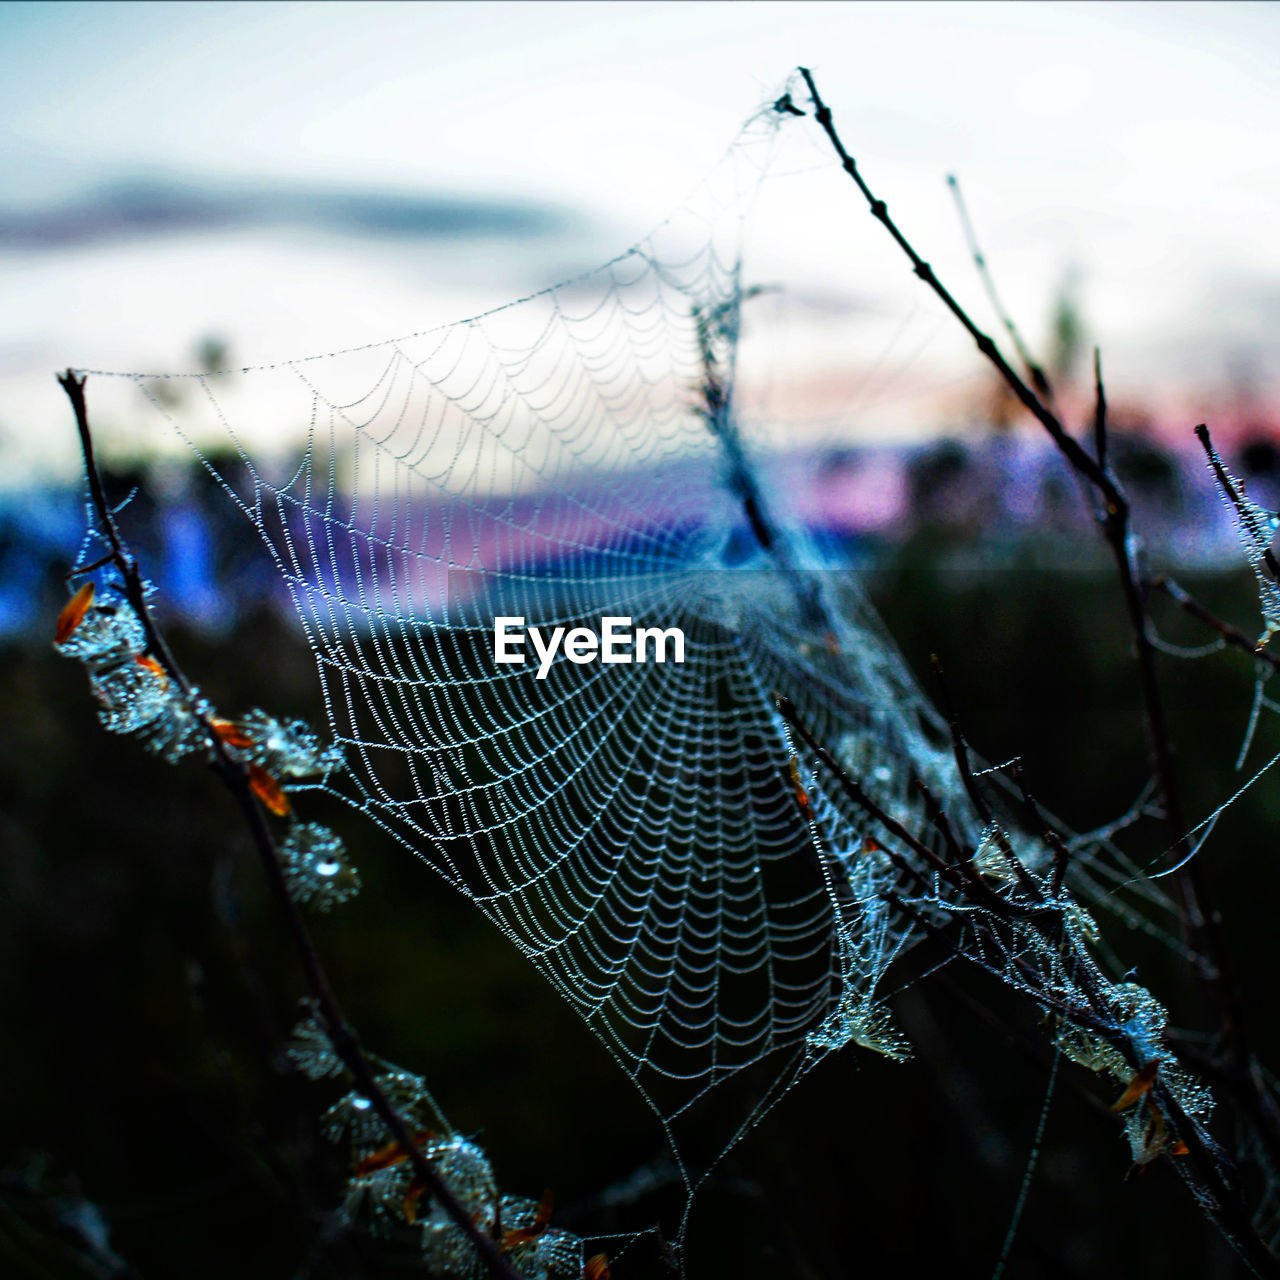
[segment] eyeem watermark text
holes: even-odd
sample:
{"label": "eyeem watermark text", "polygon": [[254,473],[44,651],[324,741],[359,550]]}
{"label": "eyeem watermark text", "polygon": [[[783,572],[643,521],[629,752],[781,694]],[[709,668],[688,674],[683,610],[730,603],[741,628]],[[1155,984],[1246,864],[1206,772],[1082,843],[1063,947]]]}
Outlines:
{"label": "eyeem watermark text", "polygon": [[593,663],[622,664],[667,661],[670,646],[672,662],[683,663],[685,659],[685,635],[680,628],[640,627],[633,630],[630,616],[606,616],[602,618],[599,633],[587,627],[556,626],[547,632],[537,626],[527,626],[525,617],[499,616],[494,619],[494,661],[499,664],[525,664],[530,660],[525,648],[527,640],[538,661],[537,679],[544,680],[556,656],[561,650],[568,660],[577,664]]}

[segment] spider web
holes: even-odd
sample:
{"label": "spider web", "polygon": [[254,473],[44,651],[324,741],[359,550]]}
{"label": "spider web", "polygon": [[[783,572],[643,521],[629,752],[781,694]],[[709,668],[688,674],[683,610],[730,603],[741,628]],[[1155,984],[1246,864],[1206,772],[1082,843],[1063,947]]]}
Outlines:
{"label": "spider web", "polygon": [[[151,413],[190,444],[263,542],[289,592],[316,663],[331,732],[347,763],[325,786],[385,828],[480,909],[580,1015],[647,1098],[680,1153],[698,1103],[731,1076],[748,1079],[697,1163],[711,1162],[824,1054],[854,1041],[896,1057],[904,1051],[883,1006],[885,972],[917,934],[912,920],[884,901],[902,877],[889,861],[856,857],[867,823],[842,794],[791,763],[795,744],[775,705],[779,693],[896,820],[927,831],[918,780],[951,812],[959,839],[979,848],[945,728],[917,688],[852,575],[818,551],[769,478],[736,411],[738,337],[745,321],[741,236],[774,151],[775,123],[761,116],[677,215],[602,268],[477,318],[362,348],[215,375],[178,375],[188,395],[161,394],[166,374],[111,374],[141,391]],[[608,614],[684,630],[685,662],[582,666],[559,658],[541,680],[535,667],[494,664],[493,618],[523,615],[542,627],[592,625]],[[1133,871],[1114,857],[1080,857],[1077,880],[1102,898]],[[306,427],[300,459],[264,442],[263,424]],[[819,840],[797,792],[815,804],[826,836]],[[1151,908],[1165,905],[1153,888],[1139,888]]]}

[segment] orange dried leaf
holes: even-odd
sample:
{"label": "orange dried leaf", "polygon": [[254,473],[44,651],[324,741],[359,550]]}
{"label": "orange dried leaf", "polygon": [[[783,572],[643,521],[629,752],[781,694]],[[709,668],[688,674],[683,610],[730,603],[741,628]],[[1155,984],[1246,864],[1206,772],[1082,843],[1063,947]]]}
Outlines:
{"label": "orange dried leaf", "polygon": [[606,1254],[600,1253],[589,1258],[585,1263],[583,1269],[584,1280],[610,1280],[611,1273]]}
{"label": "orange dried leaf", "polygon": [[138,665],[146,669],[158,679],[162,685],[168,685],[168,676],[161,664],[154,658],[149,655],[142,654],[136,656],[135,661]]}
{"label": "orange dried leaf", "polygon": [[254,744],[254,739],[233,721],[219,718],[215,718],[211,722],[214,732],[223,743],[233,748],[242,750],[251,748]]}
{"label": "orange dried leaf", "polygon": [[381,1169],[393,1166],[406,1160],[407,1156],[397,1142],[393,1141],[357,1162],[355,1166],[355,1175],[361,1177]]}
{"label": "orange dried leaf", "polygon": [[1152,1088],[1158,1069],[1158,1061],[1152,1061],[1143,1066],[1132,1078],[1123,1094],[1111,1107],[1112,1111],[1117,1112],[1125,1110],[1141,1099]]}
{"label": "orange dried leaf", "polygon": [[[1129,1176],[1138,1176],[1161,1155],[1170,1149],[1170,1136],[1164,1117],[1152,1098],[1147,1097],[1146,1106],[1151,1118],[1144,1133],[1142,1147],[1135,1155],[1134,1163]],[[1178,1143],[1173,1149],[1175,1153],[1182,1144]]]}
{"label": "orange dried leaf", "polygon": [[95,593],[95,585],[93,581],[88,581],[79,588],[59,614],[56,625],[54,643],[58,645],[64,644],[80,625],[93,602]]}
{"label": "orange dried leaf", "polygon": [[277,816],[285,816],[291,811],[291,804],[285,792],[277,780],[261,766],[255,764],[249,766],[248,773],[251,790],[268,810]]}
{"label": "orange dried leaf", "polygon": [[812,808],[808,794],[802,783],[797,757],[793,753],[789,762],[789,775],[794,788],[794,793],[797,804],[806,821],[812,821],[813,817]]}
{"label": "orange dried leaf", "polygon": [[[408,1155],[398,1142],[394,1140],[383,1147],[365,1157],[355,1165],[356,1176],[364,1176],[375,1171],[402,1163],[408,1159]],[[417,1146],[421,1146],[433,1138],[435,1134],[430,1130],[424,1130],[414,1135],[414,1141]]]}

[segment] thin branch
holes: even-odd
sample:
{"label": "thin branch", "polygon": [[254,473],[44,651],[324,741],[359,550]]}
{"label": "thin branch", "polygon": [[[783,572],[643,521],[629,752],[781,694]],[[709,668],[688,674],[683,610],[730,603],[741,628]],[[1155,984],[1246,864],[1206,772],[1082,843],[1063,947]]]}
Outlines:
{"label": "thin branch", "polygon": [[[1135,644],[1152,768],[1175,846],[1184,856],[1189,850],[1186,825],[1175,772],[1167,718],[1155,668],[1155,653],[1148,627],[1145,596],[1130,527],[1130,505],[1106,461],[1106,402],[1097,360],[1098,407],[1095,416],[1095,459],[1070,435],[1056,415],[1012,369],[992,341],[975,324],[908,241],[888,213],[886,204],[871,191],[833,126],[831,113],[819,94],[809,69],[800,67],[815,109],[815,118],[871,210],[909,260],[916,275],[929,286],[975,342],[1027,410],[1039,421],[1076,473],[1088,481],[1100,497],[1102,530],[1114,557]],[[1186,928],[1205,988],[1217,1005],[1228,1046],[1241,1073],[1253,1064],[1243,1033],[1239,991],[1230,973],[1220,919],[1209,904],[1198,861],[1185,856],[1178,880],[1183,897]],[[1180,1138],[1187,1144],[1209,1200],[1205,1210],[1243,1251],[1252,1266],[1271,1276],[1280,1272],[1275,1258],[1256,1234],[1238,1198],[1230,1190],[1205,1144],[1209,1142],[1172,1101],[1170,1115]],[[1066,861],[1061,859],[1059,882]],[[1274,558],[1267,565],[1274,574]]]}
{"label": "thin branch", "polygon": [[995,314],[1007,331],[1027,375],[1036,391],[1047,399],[1052,399],[1052,390],[1043,367],[1033,359],[1012,318],[999,297],[991,271],[981,248],[956,176],[951,174],[947,178],[964,234],[975,265]]}
{"label": "thin branch", "polygon": [[1061,894],[1071,856],[1069,851],[1057,832],[1046,828],[1043,838],[1053,852],[1053,863],[1050,881],[1050,894],[1055,899]]}
{"label": "thin branch", "polygon": [[789,698],[778,697],[776,701],[780,715],[832,773],[842,788],[856,804],[867,812],[889,832],[909,847],[933,869],[942,875],[954,875],[953,869],[944,864],[937,854],[872,801],[860,784],[851,777],[816,738],[800,718],[797,710]]}
{"label": "thin branch", "polygon": [[941,837],[951,860],[960,865],[971,866],[973,850],[967,850],[960,845],[944,808],[921,777],[912,771],[908,782],[921,798],[928,818]]}
{"label": "thin branch", "polygon": [[948,723],[954,757],[964,788],[975,811],[984,825],[990,825],[993,820],[990,809],[974,777],[967,742],[963,733],[941,662],[936,654],[930,654],[930,661],[938,684],[944,715]]}
{"label": "thin branch", "polygon": [[[886,831],[917,854],[926,866],[969,901],[1002,917],[1032,920],[1061,916],[1058,908],[1046,905],[1037,889],[1032,892],[1030,905],[1008,899],[996,893],[975,869],[971,858],[963,856],[955,840],[945,813],[923,782],[916,778],[916,785],[925,801],[930,819],[943,835],[953,853],[953,862],[945,862],[923,841],[877,804],[821,743],[800,717],[793,703],[784,697],[778,697],[777,704],[780,714],[830,773],[847,796]],[[897,868],[920,883],[922,874],[889,848],[884,849]],[[1011,850],[1008,855],[1016,862]]]}
{"label": "thin branch", "polygon": [[799,70],[807,85],[815,108],[815,118],[826,133],[843,166],[868,202],[872,215],[879,220],[910,261],[916,275],[929,286],[973,339],[981,352],[995,367],[1027,410],[1042,424],[1071,463],[1107,497],[1115,494],[1115,485],[1096,463],[1067,432],[1060,420],[1023,381],[1006,361],[989,336],[982,332],[936,276],[929,264],[920,257],[889,215],[885,202],[873,194],[835,130],[830,110],[822,100],[809,70],[801,66]]}
{"label": "thin branch", "polygon": [[1150,584],[1152,589],[1163,591],[1184,611],[1216,632],[1225,643],[1246,653],[1257,662],[1274,670],[1280,670],[1280,657],[1266,649],[1259,649],[1255,640],[1213,613],[1193,597],[1173,579],[1165,574],[1153,579]]}
{"label": "thin branch", "polygon": [[1095,396],[1094,434],[1096,460],[1105,473],[1109,468],[1107,453],[1107,404],[1101,368],[1100,348],[1094,348]]}
{"label": "thin branch", "polygon": [[321,1015],[323,1028],[334,1050],[353,1079],[356,1089],[366,1097],[405,1156],[414,1172],[461,1231],[490,1272],[503,1280],[521,1280],[490,1236],[482,1231],[416,1142],[401,1115],[395,1110],[363,1053],[331,985],[299,909],[289,894],[277,842],[251,789],[247,770],[228,750],[192,694],[192,686],[171,653],[151,614],[138,565],[122,538],[106,497],[95,455],[84,392],[85,380],[70,370],[57,378],[74,410],[94,514],[110,548],[109,560],[120,573],[128,603],[142,625],[149,653],[160,663],[205,729],[213,769],[236,800],[250,832],[271,893],[282,914]]}

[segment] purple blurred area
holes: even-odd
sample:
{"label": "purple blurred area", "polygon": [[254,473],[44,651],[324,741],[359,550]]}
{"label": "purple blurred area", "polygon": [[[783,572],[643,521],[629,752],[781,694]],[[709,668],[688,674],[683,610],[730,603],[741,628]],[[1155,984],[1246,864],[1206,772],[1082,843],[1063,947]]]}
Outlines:
{"label": "purple blurred area", "polygon": [[[876,569],[923,538],[942,566],[960,569],[1028,567],[1066,572],[1098,570],[1097,547],[1076,483],[1051,445],[1034,437],[989,433],[985,437],[957,436],[905,447],[855,447],[798,451],[762,461],[778,510],[803,513],[803,537],[816,555],[856,572]],[[108,473],[110,493],[127,497],[120,518],[167,615],[210,637],[226,637],[245,618],[263,609],[291,617],[294,606],[288,588],[250,524],[199,465]],[[1244,568],[1233,515],[1220,498],[1200,455],[1166,448],[1153,435],[1131,431],[1113,438],[1113,463],[1127,485],[1146,548],[1161,562],[1189,572]],[[0,638],[43,640],[63,599],[60,577],[75,562],[84,534],[82,494],[75,486],[48,486],[20,495],[0,492]],[[491,512],[472,502],[451,498],[405,518],[424,529],[436,529],[436,574],[398,587],[424,615],[446,607],[449,528],[491,529],[474,550],[476,566],[524,565],[531,572],[581,571],[585,532],[565,538],[563,494],[501,498]],[[671,481],[665,474],[631,484],[646,500],[612,514],[599,548],[621,564],[648,551],[653,536],[676,537],[687,514],[647,500]],[[1254,501],[1268,508],[1280,508],[1280,452],[1265,433],[1238,447],[1229,458]],[[351,601],[372,589],[356,577],[361,538],[341,539],[329,586]],[[291,520],[297,544],[315,547],[317,511],[296,509]],[[615,535],[619,527],[630,530],[631,544]]]}

